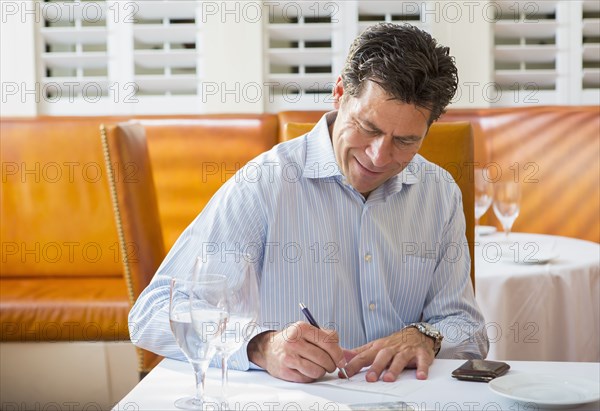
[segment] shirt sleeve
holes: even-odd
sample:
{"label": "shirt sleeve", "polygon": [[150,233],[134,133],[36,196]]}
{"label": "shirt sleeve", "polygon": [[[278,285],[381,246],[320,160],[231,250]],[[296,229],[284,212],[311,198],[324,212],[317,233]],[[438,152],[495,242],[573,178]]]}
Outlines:
{"label": "shirt sleeve", "polygon": [[[129,329],[132,342],[139,347],[170,358],[185,360],[185,356],[177,344],[170,329],[169,318],[169,285],[171,277],[191,279],[192,268],[196,257],[204,253],[212,254],[234,250],[246,252],[256,255],[256,272],[260,274],[264,242],[267,229],[264,200],[260,194],[262,183],[242,169],[223,185],[202,211],[180,236],[162,263],[149,285],[140,295],[129,313]],[[244,345],[230,358],[230,367],[245,370],[251,367],[246,354],[247,340]],[[247,336],[248,340],[259,332],[265,331],[258,328],[255,333]],[[213,365],[217,363],[215,358]]]}
{"label": "shirt sleeve", "polygon": [[428,293],[423,313],[423,320],[435,326],[444,336],[438,358],[452,358],[456,359],[485,358],[489,348],[489,343],[483,317],[476,302],[470,276],[471,259],[465,233],[465,220],[460,192],[457,186],[453,184],[453,193],[449,219],[443,231],[440,243],[440,251],[432,283]]}

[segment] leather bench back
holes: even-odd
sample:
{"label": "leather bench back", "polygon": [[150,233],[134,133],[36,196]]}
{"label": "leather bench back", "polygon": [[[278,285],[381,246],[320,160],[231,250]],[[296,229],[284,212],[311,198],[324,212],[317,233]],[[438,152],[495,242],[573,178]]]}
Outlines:
{"label": "leather bench back", "polygon": [[165,246],[165,250],[169,250],[184,229],[189,225],[224,182],[249,161],[261,153],[270,149],[277,143],[277,119],[276,115],[207,115],[181,119],[150,119],[138,120],[145,130],[157,197],[160,218]]}
{"label": "leather bench back", "polygon": [[[102,152],[99,127],[101,123],[112,124],[131,118],[116,117],[63,117],[3,118],[1,124],[2,133],[1,158],[2,169],[1,214],[1,275],[6,277],[71,276],[122,276],[121,258]],[[248,161],[277,143],[277,116],[266,115],[224,115],[149,117],[138,118],[146,130],[157,192],[166,251],[223,183]],[[112,169],[118,179],[135,179],[136,165],[132,163],[114,164]]]}
{"label": "leather bench back", "polygon": [[106,183],[106,171],[101,149],[98,126],[101,120],[85,118],[57,118],[11,119],[3,118],[1,122],[2,138],[0,153],[2,171],[0,220],[1,252],[0,272],[2,277],[58,276],[63,277],[87,276],[102,277],[117,277],[122,275],[117,238],[110,199]]}
{"label": "leather bench back", "polygon": [[[443,117],[442,121],[468,120],[473,124],[475,143],[475,160],[488,167],[491,172],[501,171],[503,177],[521,182],[522,196],[520,213],[513,226],[513,231],[559,235],[600,242],[600,197],[598,193],[600,185],[600,110],[597,106],[533,106],[514,108],[465,110],[451,110]],[[501,227],[491,210],[486,213],[487,223]]]}

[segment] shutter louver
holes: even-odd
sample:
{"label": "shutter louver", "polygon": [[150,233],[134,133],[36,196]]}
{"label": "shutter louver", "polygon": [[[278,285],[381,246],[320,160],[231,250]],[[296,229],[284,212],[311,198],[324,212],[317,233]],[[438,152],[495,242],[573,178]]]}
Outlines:
{"label": "shutter louver", "polygon": [[134,80],[138,87],[138,95],[195,95],[197,91],[197,78],[201,73],[197,73],[197,62],[200,49],[197,39],[197,33],[195,17],[197,4],[193,1],[139,1],[133,27],[134,45],[134,61],[135,69]]}
{"label": "shutter louver", "polygon": [[41,82],[40,99],[41,112],[50,113],[60,105],[66,103],[72,104],[85,99],[89,101],[98,101],[108,96],[107,51],[106,6],[105,1],[85,1],[70,3],[63,1],[47,1],[41,4],[41,26],[38,32],[38,48],[40,52],[38,63],[38,74]]}
{"label": "shutter louver", "polygon": [[[499,105],[513,105],[538,103],[545,104],[552,104],[556,99],[557,81],[559,74],[557,67],[557,56],[559,49],[557,43],[558,22],[556,9],[557,1],[510,1],[494,1],[496,13],[494,27],[494,61],[495,65],[494,80],[497,91],[498,101],[493,102]],[[533,95],[536,100],[526,98]]]}
{"label": "shutter louver", "polygon": [[267,111],[275,112],[287,109],[328,109],[332,106],[329,97],[335,80],[332,43],[333,24],[332,19],[338,9],[337,4],[332,2],[322,5],[316,2],[275,2],[268,7],[266,69],[266,79],[271,91],[272,96],[266,103]]}
{"label": "shutter louver", "polygon": [[368,1],[363,0],[359,2],[358,11],[358,34],[371,25],[379,22],[402,23],[409,23],[422,29],[427,31],[427,28],[423,21],[421,14],[422,9],[425,5],[425,2],[403,1]]}
{"label": "shutter louver", "polygon": [[582,31],[582,63],[583,73],[582,77],[583,99],[585,104],[598,104],[600,92],[600,3],[595,0],[583,2]]}

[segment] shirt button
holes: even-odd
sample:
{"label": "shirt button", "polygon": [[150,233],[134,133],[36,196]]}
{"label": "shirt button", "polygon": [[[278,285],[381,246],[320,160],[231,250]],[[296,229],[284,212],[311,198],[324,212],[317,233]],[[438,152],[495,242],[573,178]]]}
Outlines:
{"label": "shirt button", "polygon": [[369,309],[370,311],[374,311],[376,307],[377,306],[373,303],[369,304]]}
{"label": "shirt button", "polygon": [[372,258],[372,255],[370,253],[366,253],[368,254],[365,254],[365,261],[370,262],[371,262]]}

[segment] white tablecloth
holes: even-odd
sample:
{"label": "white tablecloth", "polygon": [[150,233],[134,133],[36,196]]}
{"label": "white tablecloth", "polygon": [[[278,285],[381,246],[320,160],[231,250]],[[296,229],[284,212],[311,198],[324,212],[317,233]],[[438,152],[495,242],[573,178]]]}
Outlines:
{"label": "white tablecloth", "polygon": [[[232,394],[229,400],[230,408],[236,410],[289,410],[334,411],[348,409],[344,404],[357,404],[403,401],[416,410],[490,410],[537,411],[542,409],[533,404],[514,401],[501,396],[491,391],[486,383],[458,381],[450,376],[451,371],[461,365],[463,360],[435,360],[431,369],[428,380],[416,382],[414,370],[407,370],[399,377],[405,385],[415,384],[420,385],[410,393],[402,397],[354,391],[315,384],[302,384],[290,383],[273,378],[263,371],[230,371],[230,386]],[[194,393],[194,380],[191,366],[186,363],[168,359],[163,361],[122,400],[115,406],[114,410],[172,410],[176,399]],[[600,363],[564,363],[511,361],[509,375],[523,372],[560,375],[564,377],[582,377],[600,383]],[[209,369],[206,385],[207,395],[218,395],[220,381],[220,370]],[[599,410],[600,403],[596,401],[569,410]]]}
{"label": "white tablecloth", "polygon": [[[533,254],[538,250],[542,254],[553,248],[558,257],[544,264],[531,264],[515,263],[514,254],[505,259],[498,259],[498,246],[505,238],[504,234],[499,233],[489,236],[477,237],[475,252],[475,277],[476,298],[485,318],[491,344],[488,358],[504,360],[581,361],[600,361],[600,244],[569,238],[535,234],[511,233],[509,239],[516,243],[522,253]],[[513,246],[510,250],[503,249],[505,253],[514,253],[517,248]]]}

